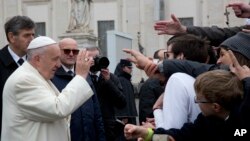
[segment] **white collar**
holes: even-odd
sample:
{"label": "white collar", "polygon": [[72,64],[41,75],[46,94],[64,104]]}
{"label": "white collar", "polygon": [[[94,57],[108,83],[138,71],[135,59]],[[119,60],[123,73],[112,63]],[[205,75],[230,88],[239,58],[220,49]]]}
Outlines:
{"label": "white collar", "polygon": [[72,71],[74,74],[74,65],[72,69],[68,69],[67,67],[62,64],[63,69],[67,72],[70,71]]}
{"label": "white collar", "polygon": [[20,58],[22,58],[25,62],[26,58],[26,55],[22,56],[24,57],[20,57],[9,47],[11,46],[8,46],[8,50],[10,54],[14,60],[18,65],[19,66],[20,66],[19,63],[17,63]]}
{"label": "white collar", "polygon": [[95,73],[94,73],[90,71],[89,74],[92,75],[97,75],[99,77],[101,73],[99,72],[101,71],[99,71]]}

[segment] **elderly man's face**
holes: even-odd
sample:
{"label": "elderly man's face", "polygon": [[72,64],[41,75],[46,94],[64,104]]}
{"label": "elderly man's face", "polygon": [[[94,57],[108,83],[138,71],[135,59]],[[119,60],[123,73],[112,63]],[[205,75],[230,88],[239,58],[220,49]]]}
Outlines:
{"label": "elderly man's face", "polygon": [[58,44],[53,44],[46,48],[43,54],[41,55],[40,56],[39,66],[38,70],[41,75],[47,80],[53,78],[56,71],[60,66],[61,65],[60,60],[60,50]]}

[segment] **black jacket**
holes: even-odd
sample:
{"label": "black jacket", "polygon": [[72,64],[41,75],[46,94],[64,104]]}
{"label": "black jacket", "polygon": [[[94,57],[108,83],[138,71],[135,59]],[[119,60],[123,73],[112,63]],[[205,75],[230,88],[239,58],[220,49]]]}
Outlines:
{"label": "black jacket", "polygon": [[160,73],[163,73],[168,79],[173,73],[180,72],[185,73],[190,75],[194,77],[196,77],[200,74],[207,71],[211,70],[220,69],[229,70],[229,67],[226,65],[208,64],[201,63],[192,61],[184,60],[179,60],[175,59],[173,60],[164,60],[163,63],[163,72]]}
{"label": "black jacket", "polygon": [[[0,97],[1,102],[0,111],[1,109],[0,114],[1,117],[0,122],[0,128],[1,130],[2,114],[2,98],[4,85],[9,76],[18,68],[18,66],[12,57],[8,50],[8,45],[5,46],[5,47],[0,50],[0,89],[1,99]],[[0,134],[1,136],[1,132],[0,130]]]}
{"label": "black jacket", "polygon": [[126,106],[126,101],[125,96],[124,96],[122,91],[122,87],[118,78],[114,75],[110,73],[110,78],[109,80],[105,80],[101,75],[99,78],[97,84],[95,84],[95,86],[100,104],[100,106],[102,113],[104,124],[105,132],[106,136],[106,140],[111,141],[113,141],[122,133],[123,129],[123,128],[118,125],[116,121],[115,114],[115,108],[122,108]]}
{"label": "black jacket", "polygon": [[203,27],[193,26],[189,26],[191,27],[187,27],[187,33],[193,34],[202,37],[206,37],[209,41],[210,39],[210,44],[213,46],[218,46],[225,40],[230,37],[235,35],[236,34],[240,31],[242,31],[243,28],[248,29],[250,28],[246,26],[235,27],[225,28],[220,28],[216,26],[208,27]]}
{"label": "black jacket", "polygon": [[153,118],[154,117],[152,108],[154,104],[159,97],[164,91],[164,84],[163,86],[160,82],[160,80],[152,78],[148,78],[142,86],[141,86],[139,94],[139,121],[141,125],[141,122],[145,122],[147,117],[149,118]]}
{"label": "black jacket", "polygon": [[[70,128],[71,136],[71,140],[74,141],[105,141],[105,135],[104,126],[98,100],[93,83],[92,82],[90,76],[88,76],[86,80],[89,84],[94,92],[94,95],[75,111],[71,114]],[[62,91],[66,86],[72,79],[73,77],[67,73],[65,71],[61,66],[56,72],[54,77],[52,81],[59,91]]]}
{"label": "black jacket", "polygon": [[132,84],[130,80],[131,79],[131,75],[127,73],[123,72],[119,74],[118,77],[121,83],[123,90],[123,94],[125,95],[126,101],[127,102],[126,107],[125,107],[121,109],[116,109],[116,116],[119,117],[123,118],[123,117],[127,118],[128,117],[135,118],[137,116],[137,112],[135,102],[135,98],[134,89]]}

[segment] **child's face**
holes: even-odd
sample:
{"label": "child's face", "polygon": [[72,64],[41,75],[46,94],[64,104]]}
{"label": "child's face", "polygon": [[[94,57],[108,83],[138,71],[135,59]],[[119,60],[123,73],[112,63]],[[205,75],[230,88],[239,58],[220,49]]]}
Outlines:
{"label": "child's face", "polygon": [[207,100],[206,99],[203,95],[199,94],[197,94],[195,99],[195,103],[199,104],[200,110],[201,108],[202,113],[204,116],[208,116],[215,115],[215,114],[213,106],[213,102],[211,102]]}

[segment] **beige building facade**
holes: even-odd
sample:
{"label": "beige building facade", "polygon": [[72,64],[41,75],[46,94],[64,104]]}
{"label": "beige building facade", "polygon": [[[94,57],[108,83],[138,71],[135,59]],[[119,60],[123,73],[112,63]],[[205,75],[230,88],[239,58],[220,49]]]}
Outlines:
{"label": "beige building facade", "polygon": [[[182,20],[186,25],[207,26],[217,25],[221,27],[227,27],[226,21],[227,19],[225,15],[225,5],[227,5],[230,0],[93,0],[91,7],[91,22],[90,27],[98,38],[97,46],[105,43],[105,32],[108,30],[114,30],[128,34],[133,37],[133,43],[132,48],[138,50],[138,40],[144,48],[144,53],[149,56],[152,56],[155,50],[165,47],[165,42],[171,36],[163,35],[159,36],[156,31],[154,31],[153,26],[156,21],[170,18],[170,14],[174,14]],[[39,28],[39,34],[49,36],[56,40],[59,40],[59,36],[63,34],[67,31],[70,16],[71,0],[0,0],[0,33],[0,48],[7,44],[4,29],[4,24],[7,19],[15,15],[26,15],[33,19],[37,24]],[[232,9],[228,8],[229,16],[229,26],[239,26],[245,24],[245,19],[239,19],[235,17]],[[144,75],[139,71],[134,71],[137,77],[132,80],[137,83]],[[249,0],[241,0],[247,2]]]}

